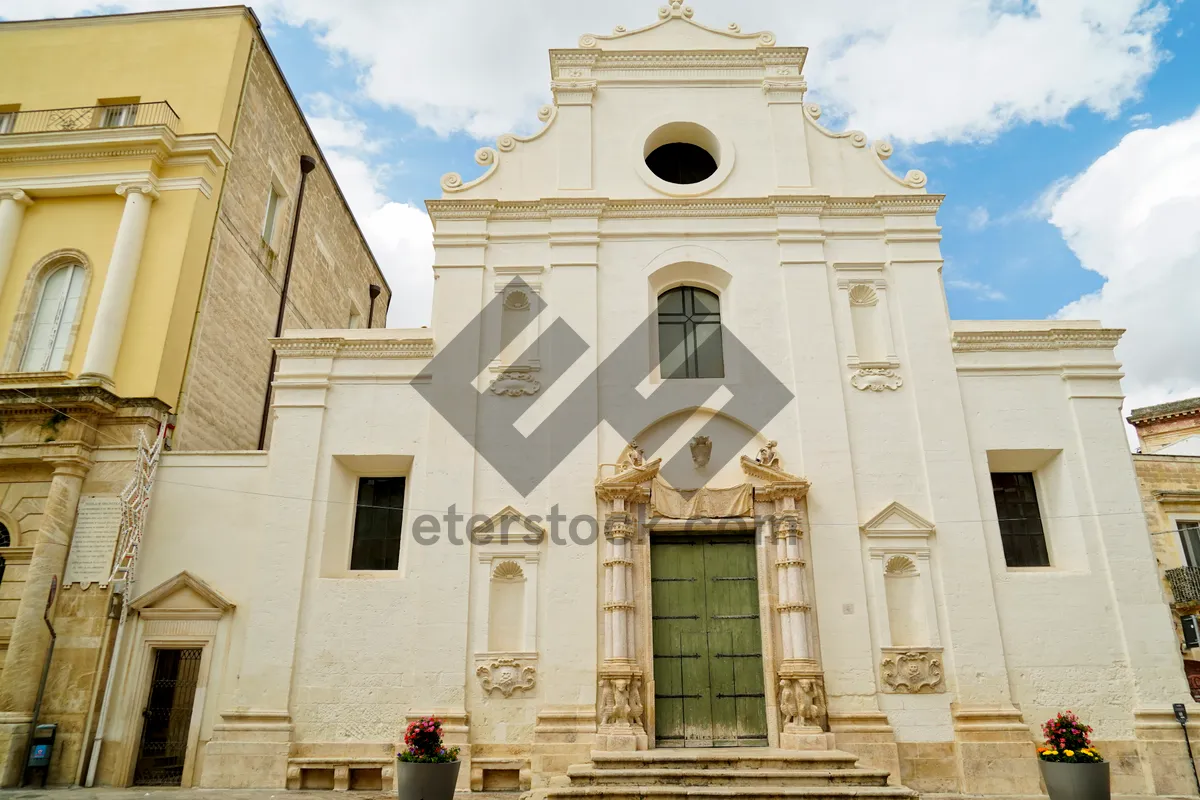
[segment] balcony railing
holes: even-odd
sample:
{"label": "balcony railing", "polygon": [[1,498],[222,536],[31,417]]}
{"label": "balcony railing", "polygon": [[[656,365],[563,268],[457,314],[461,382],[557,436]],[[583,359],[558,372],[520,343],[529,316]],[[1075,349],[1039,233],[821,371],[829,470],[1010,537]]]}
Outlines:
{"label": "balcony railing", "polygon": [[1185,566],[1167,570],[1165,574],[1171,589],[1175,604],[1200,603],[1200,567]]}
{"label": "balcony railing", "polygon": [[83,130],[90,129],[164,126],[175,133],[179,118],[167,101],[158,102],[85,106],[81,107],[20,111],[0,113],[0,135]]}

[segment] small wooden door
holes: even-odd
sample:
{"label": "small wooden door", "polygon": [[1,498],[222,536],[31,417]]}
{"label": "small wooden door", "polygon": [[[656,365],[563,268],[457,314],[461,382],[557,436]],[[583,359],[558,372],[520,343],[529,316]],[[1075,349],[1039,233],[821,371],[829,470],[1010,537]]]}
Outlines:
{"label": "small wooden door", "polygon": [[134,785],[181,786],[194,700],[197,686],[202,649],[156,649],[150,689],[143,715],[144,720],[139,753],[135,768]]}
{"label": "small wooden door", "polygon": [[762,647],[755,548],[752,537],[667,538],[651,544],[656,742],[659,747],[700,747],[765,746],[767,741]]}

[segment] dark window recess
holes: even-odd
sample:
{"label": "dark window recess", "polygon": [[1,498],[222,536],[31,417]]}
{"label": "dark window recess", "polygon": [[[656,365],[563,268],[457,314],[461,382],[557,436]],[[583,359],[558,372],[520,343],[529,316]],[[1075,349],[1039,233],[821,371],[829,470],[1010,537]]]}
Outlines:
{"label": "dark window recess", "polygon": [[992,473],[991,477],[1006,563],[1010,567],[1042,567],[1050,565],[1033,473],[1019,473]]}
{"label": "dark window recess", "polygon": [[659,297],[658,318],[660,373],[664,379],[687,378],[724,378],[719,297],[703,289],[685,286],[667,291]]}
{"label": "dark window recess", "polygon": [[1187,567],[1200,567],[1200,521],[1179,521],[1177,524],[1182,546],[1184,551]]}
{"label": "dark window recess", "polygon": [[2,523],[0,523],[0,547],[9,547],[11,544],[11,538],[10,533],[6,526]]}
{"label": "dark window recess", "polygon": [[685,185],[698,183],[712,176],[717,170],[717,163],[711,154],[700,146],[688,143],[669,143],[656,148],[646,158],[646,164],[654,175],[669,183]]}
{"label": "dark window recess", "polygon": [[398,568],[403,525],[403,505],[405,482],[403,477],[391,478],[360,478],[358,490],[350,569],[355,570],[394,570]]}

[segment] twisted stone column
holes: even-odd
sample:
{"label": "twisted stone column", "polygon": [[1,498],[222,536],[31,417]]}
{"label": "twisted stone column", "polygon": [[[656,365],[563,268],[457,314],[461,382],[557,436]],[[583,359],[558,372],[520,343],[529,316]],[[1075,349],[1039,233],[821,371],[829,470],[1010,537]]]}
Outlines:
{"label": "twisted stone column", "polygon": [[0,786],[13,787],[20,780],[35,702],[49,643],[49,634],[43,618],[52,580],[56,578],[61,582],[73,533],[82,484],[92,462],[86,459],[73,457],[55,461],[50,488],[13,627],[0,684]]}

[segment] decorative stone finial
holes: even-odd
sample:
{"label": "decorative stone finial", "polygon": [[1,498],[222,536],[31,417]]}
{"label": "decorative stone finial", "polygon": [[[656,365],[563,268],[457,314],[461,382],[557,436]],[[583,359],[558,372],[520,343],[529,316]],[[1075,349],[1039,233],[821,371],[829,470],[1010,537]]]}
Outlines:
{"label": "decorative stone finial", "polygon": [[659,17],[663,19],[672,18],[679,18],[690,19],[694,13],[693,7],[683,5],[683,0],[669,0],[670,6],[663,6],[659,11]]}

